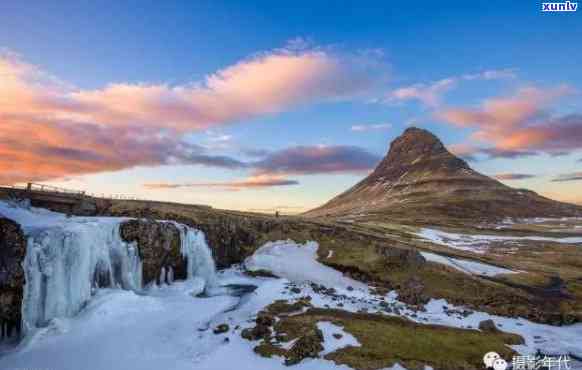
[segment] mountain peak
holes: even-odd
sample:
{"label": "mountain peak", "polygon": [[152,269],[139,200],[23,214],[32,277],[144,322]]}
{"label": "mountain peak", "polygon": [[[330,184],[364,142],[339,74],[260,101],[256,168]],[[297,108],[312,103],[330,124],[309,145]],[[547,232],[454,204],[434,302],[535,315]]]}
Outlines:
{"label": "mountain peak", "polygon": [[499,219],[507,217],[541,217],[582,215],[582,208],[544,198],[531,191],[514,189],[475,171],[463,160],[449,152],[439,138],[429,131],[421,128],[411,127],[405,130],[402,135],[393,140],[387,154],[371,174],[350,189],[334,198],[322,206],[306,213],[307,216],[327,216],[336,217],[372,214],[394,217],[404,217],[407,221],[417,217],[441,220],[452,218],[463,220],[478,220]]}
{"label": "mountain peak", "polygon": [[446,150],[444,146],[437,136],[436,136],[431,132],[427,130],[415,127],[409,127],[398,137],[391,143],[391,147],[404,147],[404,149],[408,149],[414,147],[422,147],[436,151],[443,152],[441,151]]}
{"label": "mountain peak", "polygon": [[450,171],[465,170],[471,170],[466,162],[450,153],[439,139],[429,131],[424,129],[413,127],[405,129],[404,133],[391,142],[388,153],[376,168],[371,177],[376,177],[380,176],[388,180],[395,180],[406,172],[413,168],[422,168],[423,171],[449,169]]}

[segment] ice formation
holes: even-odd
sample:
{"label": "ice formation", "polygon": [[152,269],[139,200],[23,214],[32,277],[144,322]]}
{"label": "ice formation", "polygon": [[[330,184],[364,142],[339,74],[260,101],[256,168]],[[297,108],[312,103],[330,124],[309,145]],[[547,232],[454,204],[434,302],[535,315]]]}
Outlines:
{"label": "ice formation", "polygon": [[34,327],[46,325],[52,318],[73,316],[78,313],[91,296],[95,288],[105,286],[133,290],[140,289],[142,284],[141,269],[137,248],[134,244],[123,242],[119,235],[119,222],[94,222],[67,223],[67,227],[53,227],[28,235],[28,243],[24,266],[26,282],[24,289],[23,308],[23,327],[25,331]]}
{"label": "ice formation", "polygon": [[[24,287],[22,309],[22,328],[25,333],[36,327],[46,326],[53,318],[73,316],[80,312],[98,288],[104,287],[136,291],[142,290],[142,265],[137,244],[124,242],[120,236],[119,227],[125,218],[89,217],[65,217],[61,214],[32,208],[27,209],[0,202],[0,213],[15,220],[21,224],[27,237],[27,250],[23,265],[26,283]],[[187,260],[187,279],[203,280],[204,287],[214,287],[215,264],[203,233],[180,224],[175,224],[180,228],[181,238],[181,253]],[[161,271],[161,282],[172,283],[174,276],[173,270],[169,268]]]}
{"label": "ice formation", "polygon": [[187,279],[191,279],[195,277],[201,277],[205,282],[207,287],[213,287],[215,284],[215,276],[216,270],[214,261],[210,249],[207,244],[204,233],[198,230],[187,227],[183,225],[179,225],[181,242],[181,254],[187,261]]}

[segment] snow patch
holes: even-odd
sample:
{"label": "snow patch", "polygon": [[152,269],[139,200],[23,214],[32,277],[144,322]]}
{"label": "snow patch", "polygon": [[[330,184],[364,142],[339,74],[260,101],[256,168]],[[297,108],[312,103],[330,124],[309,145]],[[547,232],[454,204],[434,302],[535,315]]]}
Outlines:
{"label": "snow patch", "polygon": [[251,256],[245,260],[244,264],[247,270],[251,271],[264,270],[270,271],[277,276],[299,283],[308,281],[322,285],[331,288],[364,287],[365,285],[352,279],[343,276],[341,272],[322,264],[316,260],[317,256],[318,244],[313,241],[309,241],[304,244],[299,244],[291,240],[281,241],[268,242],[261,247]]}
{"label": "snow patch", "polygon": [[454,233],[434,229],[424,228],[415,235],[434,243],[456,249],[478,253],[485,253],[491,242],[500,241],[513,241],[520,240],[543,241],[554,242],[568,244],[582,244],[582,237],[569,237],[561,238],[530,236],[509,236],[487,235],[478,235]]}
{"label": "snow patch", "polygon": [[[320,356],[324,356],[335,351],[349,346],[356,347],[360,347],[361,345],[355,337],[349,333],[344,331],[343,327],[334,324],[326,321],[322,321],[317,323],[317,327],[322,331],[324,339],[323,345],[324,349],[320,354]],[[340,338],[336,338],[334,334],[342,336]]]}
{"label": "snow patch", "polygon": [[443,264],[449,266],[466,273],[478,275],[491,276],[502,274],[516,273],[518,272],[508,269],[479,262],[449,257],[429,252],[420,252],[423,257],[428,261]]}

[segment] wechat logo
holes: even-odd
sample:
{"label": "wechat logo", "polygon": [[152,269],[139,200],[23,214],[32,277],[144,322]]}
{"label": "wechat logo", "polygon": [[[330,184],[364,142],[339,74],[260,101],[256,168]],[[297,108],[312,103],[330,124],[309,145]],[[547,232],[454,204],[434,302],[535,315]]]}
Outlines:
{"label": "wechat logo", "polygon": [[495,352],[489,352],[484,355],[483,360],[484,363],[487,369],[500,370],[506,370],[508,366],[507,362],[502,358],[501,358],[499,354]]}

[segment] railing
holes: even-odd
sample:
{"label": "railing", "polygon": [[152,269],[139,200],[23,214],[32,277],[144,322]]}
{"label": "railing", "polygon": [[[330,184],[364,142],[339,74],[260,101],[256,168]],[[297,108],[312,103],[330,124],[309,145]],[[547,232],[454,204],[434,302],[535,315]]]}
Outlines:
{"label": "railing", "polygon": [[26,190],[31,191],[37,191],[54,193],[58,193],[78,195],[82,196],[87,193],[84,191],[73,190],[64,188],[57,187],[49,185],[33,183],[27,183]]}
{"label": "railing", "polygon": [[83,191],[68,189],[49,185],[34,183],[28,183],[25,185],[0,185],[0,189],[13,189],[22,192],[41,192],[74,196],[78,198],[86,198],[106,200],[121,200],[140,201],[147,202],[152,204],[161,203],[171,204],[183,206],[194,206],[206,208],[212,208],[212,206],[196,204],[184,204],[175,202],[150,200],[133,196],[129,196],[116,194],[94,193],[90,193]]}
{"label": "railing", "polygon": [[122,200],[145,200],[143,199],[138,197],[115,194],[110,194],[86,193],[85,195],[89,197],[101,199]]}
{"label": "railing", "polygon": [[0,185],[1,188],[11,189],[23,191],[28,191],[52,193],[76,196],[77,197],[82,197],[102,199],[121,200],[144,200],[134,196],[129,196],[116,194],[94,193],[87,193],[86,191],[82,191],[58,187],[44,184],[34,183],[28,183],[25,185]]}

